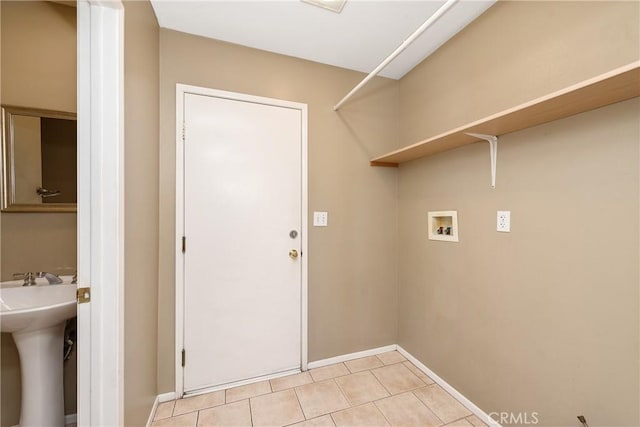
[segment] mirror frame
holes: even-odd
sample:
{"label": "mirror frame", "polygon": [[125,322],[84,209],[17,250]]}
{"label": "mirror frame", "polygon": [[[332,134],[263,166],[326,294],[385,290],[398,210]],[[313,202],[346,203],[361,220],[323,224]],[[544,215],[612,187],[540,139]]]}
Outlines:
{"label": "mirror frame", "polygon": [[77,212],[77,203],[23,204],[15,203],[15,179],[14,148],[13,115],[17,115],[77,120],[77,115],[73,113],[40,109],[2,105],[2,148],[0,151],[0,162],[2,169],[0,191],[0,207],[2,212]]}

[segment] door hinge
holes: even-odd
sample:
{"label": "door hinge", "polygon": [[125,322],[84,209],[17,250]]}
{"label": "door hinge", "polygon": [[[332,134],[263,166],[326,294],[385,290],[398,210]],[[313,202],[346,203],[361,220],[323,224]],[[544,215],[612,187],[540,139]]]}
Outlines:
{"label": "door hinge", "polygon": [[186,249],[186,238],[184,235],[182,238],[182,252],[185,253]]}
{"label": "door hinge", "polygon": [[77,291],[76,295],[77,299],[77,304],[82,304],[90,302],[91,298],[91,294],[89,286],[84,288],[78,288]]}
{"label": "door hinge", "polygon": [[181,366],[184,367],[185,367],[186,353],[184,349],[183,348],[181,355]]}
{"label": "door hinge", "polygon": [[186,125],[183,121],[182,133],[182,137],[184,143],[186,136]]}

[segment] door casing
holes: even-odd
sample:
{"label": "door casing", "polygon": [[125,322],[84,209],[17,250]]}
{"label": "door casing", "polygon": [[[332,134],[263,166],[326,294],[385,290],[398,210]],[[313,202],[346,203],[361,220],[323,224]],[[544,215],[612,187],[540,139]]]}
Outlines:
{"label": "door casing", "polygon": [[[175,357],[176,398],[184,396],[184,380],[182,362],[182,351],[184,343],[184,258],[181,241],[184,234],[184,116],[184,94],[193,94],[295,109],[300,110],[302,118],[301,151],[301,234],[301,314],[301,370],[306,371],[308,362],[308,208],[308,129],[307,108],[306,104],[231,92],[183,84],[176,84],[176,179],[175,246]],[[234,383],[236,385],[257,381],[253,379]],[[216,389],[216,388],[197,391],[200,393]]]}
{"label": "door casing", "polygon": [[77,257],[78,287],[86,287],[91,289],[91,302],[78,305],[77,425],[124,425],[124,233],[124,6],[120,0],[79,0],[77,6],[77,47],[78,69],[77,78],[78,158]]}

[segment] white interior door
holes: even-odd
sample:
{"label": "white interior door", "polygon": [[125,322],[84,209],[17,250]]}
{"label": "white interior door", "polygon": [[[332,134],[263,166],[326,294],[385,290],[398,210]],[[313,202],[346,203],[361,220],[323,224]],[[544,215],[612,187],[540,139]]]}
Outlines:
{"label": "white interior door", "polygon": [[[183,100],[184,136],[183,196],[185,249],[184,256],[184,391],[188,392],[301,368],[302,200],[302,153],[303,113],[301,109],[185,92]],[[290,251],[297,251],[298,257],[291,256]]]}

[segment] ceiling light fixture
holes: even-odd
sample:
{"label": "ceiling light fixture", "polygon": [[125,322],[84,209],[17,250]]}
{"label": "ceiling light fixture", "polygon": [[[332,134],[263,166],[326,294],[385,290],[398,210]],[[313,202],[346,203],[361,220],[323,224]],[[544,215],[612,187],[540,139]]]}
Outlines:
{"label": "ceiling light fixture", "polygon": [[336,13],[341,13],[342,10],[347,0],[301,0],[302,2],[323,8],[332,11]]}

